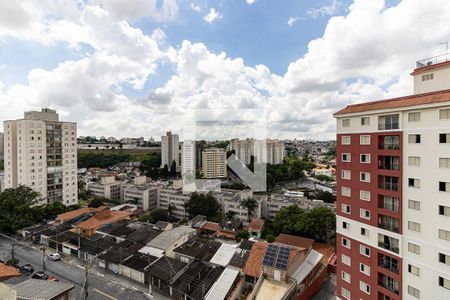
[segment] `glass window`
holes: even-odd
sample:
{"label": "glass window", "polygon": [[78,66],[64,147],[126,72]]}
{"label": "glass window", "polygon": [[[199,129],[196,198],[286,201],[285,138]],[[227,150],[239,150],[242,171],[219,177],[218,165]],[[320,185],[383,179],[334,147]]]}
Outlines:
{"label": "glass window", "polygon": [[378,124],[379,130],[390,130],[399,129],[399,115],[397,114],[393,115],[380,116],[378,120]]}
{"label": "glass window", "polygon": [[411,122],[419,122],[420,120],[420,112],[412,112],[408,114],[408,121]]}

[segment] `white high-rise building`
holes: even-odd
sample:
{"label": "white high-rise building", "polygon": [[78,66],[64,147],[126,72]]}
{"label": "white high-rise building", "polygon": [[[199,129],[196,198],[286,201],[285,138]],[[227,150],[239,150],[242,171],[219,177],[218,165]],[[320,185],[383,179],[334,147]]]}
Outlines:
{"label": "white high-rise building", "polygon": [[335,114],[337,121],[337,229],[336,238],[337,256],[337,299],[450,299],[450,61],[444,56],[419,61],[413,73],[415,95],[357,104],[347,106]]}
{"label": "white high-rise building", "polygon": [[174,161],[175,161],[178,172],[180,170],[179,157],[180,156],[179,149],[179,138],[177,134],[172,134],[170,131],[166,133],[166,136],[161,136],[161,161],[162,159],[161,168],[163,168],[166,164],[170,170],[170,168],[173,162]]}
{"label": "white high-rise building", "polygon": [[194,175],[195,177],[196,167],[196,142],[192,140],[186,140],[182,142],[181,151],[181,173],[184,178],[187,175]]}
{"label": "white high-rise building", "polygon": [[73,205],[78,203],[77,186],[77,123],[59,121],[59,117],[56,111],[46,108],[39,111],[25,112],[23,119],[4,121],[4,150],[5,188],[15,188],[21,185],[28,186],[40,194],[41,203],[47,203],[60,202],[66,205]]}
{"label": "white high-rise building", "polygon": [[237,157],[239,159],[247,165],[251,163],[252,155],[257,163],[279,164],[283,163],[284,157],[284,144],[282,141],[269,139],[263,140],[248,139],[242,140],[236,139],[232,139],[230,145],[231,150],[234,150]]}

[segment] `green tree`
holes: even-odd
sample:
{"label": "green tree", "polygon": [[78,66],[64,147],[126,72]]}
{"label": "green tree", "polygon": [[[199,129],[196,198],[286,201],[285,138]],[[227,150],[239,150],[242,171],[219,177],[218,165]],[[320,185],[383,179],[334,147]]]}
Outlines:
{"label": "green tree", "polygon": [[169,165],[165,164],[162,171],[162,177],[167,179],[169,176],[170,175],[168,166]]}
{"label": "green tree", "polygon": [[275,236],[272,234],[270,233],[266,235],[266,241],[269,243],[271,243],[275,241]]}
{"label": "green tree", "polygon": [[104,205],[104,199],[100,197],[94,196],[89,202],[88,207],[96,208]]}
{"label": "green tree", "polygon": [[314,178],[320,181],[327,182],[333,182],[335,181],[334,178],[323,174],[318,174],[313,176]]}
{"label": "green tree", "polygon": [[159,208],[155,208],[155,209],[140,215],[138,219],[139,221],[144,222],[155,223],[159,221],[167,221],[168,219],[168,215],[167,211]]}
{"label": "green tree", "polygon": [[240,205],[245,208],[247,209],[247,216],[249,224],[251,222],[251,218],[253,215],[255,211],[255,210],[258,206],[258,205],[257,201],[253,198],[249,198],[242,200]]}
{"label": "green tree", "polygon": [[336,200],[334,195],[333,197],[333,194],[327,191],[317,191],[315,194],[315,199],[322,200],[327,203],[334,203]]}
{"label": "green tree", "polygon": [[336,217],[334,213],[329,209],[325,207],[319,207],[311,210],[308,214],[308,219],[307,223],[314,238],[322,242],[328,242],[329,235],[333,235],[336,230]]}
{"label": "green tree", "polygon": [[237,212],[233,211],[230,210],[226,212],[225,217],[226,219],[231,220],[235,215],[236,213]]}
{"label": "green tree", "polygon": [[206,193],[200,193],[194,192],[191,196],[189,200],[186,204],[186,210],[189,214],[191,218],[197,215],[202,215],[206,216],[208,220],[217,219],[221,209],[220,205],[214,196],[210,193],[204,194]]}
{"label": "green tree", "polygon": [[237,242],[239,242],[243,239],[248,239],[250,236],[249,232],[245,230],[241,230],[237,231],[235,238]]}
{"label": "green tree", "polygon": [[174,160],[171,165],[170,170],[170,176],[175,177],[177,174],[177,166],[175,160]]}
{"label": "green tree", "polygon": [[0,170],[4,170],[4,161],[2,160],[0,160]]}
{"label": "green tree", "polygon": [[24,186],[19,186],[18,188],[12,189],[6,189],[4,192],[0,193],[0,232],[11,233],[19,229],[35,224],[36,220],[35,212],[31,206],[35,204],[39,194],[28,187]]}

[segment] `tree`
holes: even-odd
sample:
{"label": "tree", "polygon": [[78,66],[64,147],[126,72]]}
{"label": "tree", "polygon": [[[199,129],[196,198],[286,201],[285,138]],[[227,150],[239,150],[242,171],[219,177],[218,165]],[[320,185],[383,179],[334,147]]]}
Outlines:
{"label": "tree", "polygon": [[333,196],[333,194],[327,191],[317,191],[315,194],[315,198],[319,200],[322,200],[327,203],[334,203],[336,199],[335,200],[335,196]]}
{"label": "tree", "polygon": [[202,215],[206,216],[208,220],[217,219],[221,209],[220,205],[214,196],[210,193],[204,194],[206,193],[200,193],[194,192],[191,196],[189,200],[186,204],[186,210],[189,214],[191,218],[197,215]]}
{"label": "tree", "polygon": [[235,236],[236,241],[239,242],[243,239],[248,239],[250,236],[249,232],[245,230],[241,230],[237,231],[237,232]]}
{"label": "tree", "polygon": [[168,215],[167,211],[159,208],[156,208],[139,216],[138,220],[142,222],[157,223],[155,222],[162,221],[167,221],[168,219]]}
{"label": "tree", "polygon": [[246,199],[241,201],[241,206],[246,208],[247,210],[247,216],[249,224],[251,222],[251,218],[255,211],[255,210],[258,206],[258,205],[257,201],[253,198],[248,198]]}
{"label": "tree", "polygon": [[266,241],[269,243],[271,243],[275,241],[275,237],[274,235],[269,233],[269,234],[266,235]]}
{"label": "tree", "polygon": [[169,165],[165,164],[162,171],[162,177],[166,179],[169,177],[169,171],[168,166]]}
{"label": "tree", "polygon": [[314,238],[322,242],[328,242],[328,235],[335,233],[336,229],[336,217],[334,213],[329,209],[325,207],[319,207],[311,210],[308,215],[308,225]]}
{"label": "tree", "polygon": [[226,212],[225,217],[227,219],[231,220],[234,216],[236,213],[237,212],[233,211],[230,210]]}
{"label": "tree", "polygon": [[88,205],[88,207],[97,208],[104,205],[104,199],[103,199],[100,197],[94,196],[90,201]]}
{"label": "tree", "polygon": [[12,189],[7,189],[2,193],[0,193],[0,232],[12,233],[19,229],[35,224],[36,218],[35,212],[31,206],[35,204],[39,194],[28,187],[24,186],[19,186],[18,188]]}
{"label": "tree", "polygon": [[174,177],[177,175],[177,168],[175,160],[174,160],[171,165],[170,170],[170,174],[173,178]]}
{"label": "tree", "polygon": [[325,182],[333,182],[335,181],[334,178],[323,174],[316,174],[318,175],[314,175],[313,177],[320,181]]}

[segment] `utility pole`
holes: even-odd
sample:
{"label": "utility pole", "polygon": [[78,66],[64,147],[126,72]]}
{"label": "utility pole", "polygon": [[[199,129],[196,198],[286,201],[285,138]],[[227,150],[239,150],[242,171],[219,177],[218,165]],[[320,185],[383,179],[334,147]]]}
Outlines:
{"label": "utility pole", "polygon": [[88,269],[89,267],[88,262],[86,259],[85,270],[85,276],[84,293],[85,299],[88,299]]}
{"label": "utility pole", "polygon": [[11,259],[14,264],[15,261],[15,248],[14,250],[15,245],[15,241],[13,240],[11,244],[12,248],[11,246]]}

